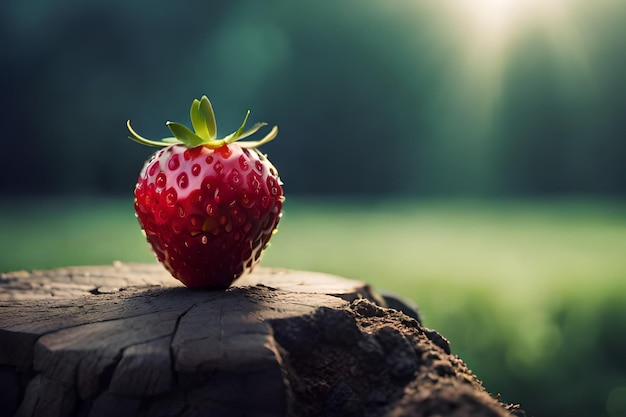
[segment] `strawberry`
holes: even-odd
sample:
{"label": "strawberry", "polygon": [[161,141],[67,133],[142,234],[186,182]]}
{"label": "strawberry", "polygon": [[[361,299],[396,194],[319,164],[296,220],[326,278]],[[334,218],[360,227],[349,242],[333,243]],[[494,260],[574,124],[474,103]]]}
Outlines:
{"label": "strawberry", "polygon": [[134,205],[137,218],[157,258],[173,276],[190,288],[224,289],[244,273],[249,272],[260,262],[261,253],[276,230],[282,211],[283,196],[282,183],[274,166],[255,148],[276,138],[278,130],[276,126],[259,142],[235,142],[258,131],[266,123],[258,123],[249,130],[243,132],[250,112],[248,111],[240,128],[222,139],[217,139],[216,124],[212,104],[204,95],[201,100],[194,99],[190,112],[194,132],[180,123],[166,122],[174,137],[154,141],[141,137],[132,129],[129,119],[127,126],[132,140],[146,145],[163,147],[148,160],[139,175],[134,192]]}

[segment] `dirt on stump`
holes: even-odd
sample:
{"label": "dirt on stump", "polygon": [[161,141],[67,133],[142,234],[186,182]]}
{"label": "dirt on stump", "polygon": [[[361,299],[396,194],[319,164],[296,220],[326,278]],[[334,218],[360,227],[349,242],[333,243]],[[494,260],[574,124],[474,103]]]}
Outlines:
{"label": "dirt on stump", "polygon": [[489,394],[460,358],[451,353],[448,341],[441,334],[422,326],[416,306],[398,296],[378,293],[366,283],[326,274],[261,267],[226,291],[193,291],[184,287],[157,264],[114,264],[110,266],[71,267],[42,271],[22,271],[0,274],[0,402],[0,416],[37,416],[193,417],[198,416],[245,417],[356,417],[445,416],[460,417],[525,416],[517,406],[503,404]]}
{"label": "dirt on stump", "polygon": [[273,334],[283,361],[283,374],[287,382],[290,416],[363,417],[438,416],[471,417],[485,417],[526,416],[518,405],[501,403],[486,392],[481,383],[461,359],[451,353],[448,341],[437,332],[423,327],[416,319],[396,310],[381,307],[365,299],[353,301],[346,309],[321,308],[311,315],[272,322]]}

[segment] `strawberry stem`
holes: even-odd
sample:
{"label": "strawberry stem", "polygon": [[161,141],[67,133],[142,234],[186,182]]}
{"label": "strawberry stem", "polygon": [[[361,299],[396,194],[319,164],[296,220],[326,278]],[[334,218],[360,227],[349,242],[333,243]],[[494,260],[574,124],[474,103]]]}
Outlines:
{"label": "strawberry stem", "polygon": [[[129,138],[134,141],[149,146],[163,147],[181,143],[190,148],[201,146],[215,149],[252,135],[268,123],[263,122],[254,124],[249,130],[244,131],[250,113],[248,109],[240,127],[234,132],[221,139],[217,139],[217,127],[213,108],[208,98],[204,96],[199,100],[194,98],[190,110],[190,115],[193,131],[184,125],[176,122],[169,121],[165,123],[175,137],[166,137],[158,141],[148,139],[141,136],[131,127],[130,120],[127,121],[127,127],[130,133]],[[264,138],[258,141],[241,142],[240,146],[244,148],[255,148],[272,140],[277,136],[278,127],[274,126]]]}

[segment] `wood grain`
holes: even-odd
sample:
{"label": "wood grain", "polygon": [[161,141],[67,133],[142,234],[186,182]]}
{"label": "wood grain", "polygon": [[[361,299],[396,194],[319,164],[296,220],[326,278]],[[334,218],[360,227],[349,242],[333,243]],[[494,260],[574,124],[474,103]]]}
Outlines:
{"label": "wood grain", "polygon": [[[203,291],[186,289],[159,265],[115,263],[109,266],[74,267],[42,271],[4,273],[0,278],[0,414],[22,416],[192,416],[196,415],[251,416],[317,415],[324,410],[306,406],[307,397],[299,389],[312,392],[314,386],[329,386],[316,394],[330,396],[337,381],[328,381],[308,368],[322,366],[303,361],[302,351],[312,358],[328,344],[339,346],[347,357],[357,357],[369,330],[362,324],[377,317],[388,319],[394,313],[412,329],[419,328],[424,342],[439,355],[450,355],[448,343],[437,333],[423,328],[414,318],[387,308],[385,300],[368,285],[360,281],[312,272],[259,268],[254,273],[242,278],[226,291]],[[394,393],[401,393],[419,368],[416,362],[406,367],[401,363],[385,369],[393,380]],[[381,415],[392,410],[402,395],[385,396],[387,403],[360,415]],[[358,305],[375,313],[363,315],[356,310]],[[314,401],[325,403],[329,401],[325,396]],[[472,390],[484,392],[478,383]],[[500,406],[500,415],[510,415]]]}

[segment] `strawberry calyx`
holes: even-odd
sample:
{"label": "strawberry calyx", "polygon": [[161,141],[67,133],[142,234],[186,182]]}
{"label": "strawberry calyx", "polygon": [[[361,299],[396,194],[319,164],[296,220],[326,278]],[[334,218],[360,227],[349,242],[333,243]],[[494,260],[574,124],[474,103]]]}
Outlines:
{"label": "strawberry calyx", "polygon": [[[164,147],[176,144],[182,144],[189,148],[200,146],[216,149],[252,135],[268,123],[261,122],[254,124],[250,129],[244,130],[251,111],[248,110],[240,127],[232,133],[220,139],[217,138],[217,127],[213,108],[207,96],[203,96],[200,100],[194,98],[190,110],[190,114],[193,130],[182,124],[175,122],[167,121],[166,124],[174,136],[161,139],[157,141],[148,139],[141,136],[131,127],[130,120],[127,121],[127,127],[130,133],[129,139],[147,146]],[[243,148],[255,148],[274,139],[278,133],[278,127],[274,126],[265,137],[257,141],[246,141],[237,143]]]}

